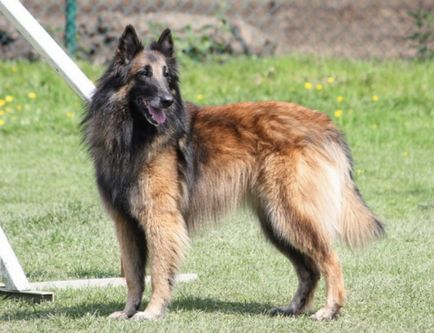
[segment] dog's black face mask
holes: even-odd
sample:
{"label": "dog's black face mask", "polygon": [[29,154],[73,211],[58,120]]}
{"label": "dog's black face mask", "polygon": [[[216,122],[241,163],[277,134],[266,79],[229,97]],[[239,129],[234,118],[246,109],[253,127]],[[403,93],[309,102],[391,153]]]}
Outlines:
{"label": "dog's black face mask", "polygon": [[173,43],[170,30],[166,29],[161,35],[158,40],[152,43],[149,50],[145,50],[139,40],[133,27],[127,26],[120,40],[116,56],[122,62],[125,67],[127,84],[129,86],[128,93],[128,98],[132,111],[141,114],[151,125],[158,126],[164,125],[170,112],[174,112],[174,103],[176,103],[177,85],[177,81],[176,64],[173,55]]}

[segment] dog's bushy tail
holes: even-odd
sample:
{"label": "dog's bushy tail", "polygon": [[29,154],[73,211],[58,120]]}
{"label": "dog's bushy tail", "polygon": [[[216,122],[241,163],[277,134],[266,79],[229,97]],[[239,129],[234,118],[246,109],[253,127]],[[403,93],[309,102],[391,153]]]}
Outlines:
{"label": "dog's bushy tail", "polygon": [[365,246],[368,242],[382,237],[385,233],[383,225],[364,202],[357,187],[354,183],[350,176],[344,184],[342,199],[342,207],[339,225],[341,239],[351,248],[356,248]]}
{"label": "dog's bushy tail", "polygon": [[[366,204],[363,199],[354,181],[352,173],[352,158],[348,147],[342,138],[342,141],[329,144],[324,147],[330,160],[334,161],[328,169],[335,171],[327,173],[328,178],[329,200],[328,208],[337,207],[337,212],[333,215],[337,220],[332,229],[328,225],[328,230],[333,230],[344,243],[351,248],[356,248],[365,246],[371,241],[382,237],[385,233],[383,225]],[[330,223],[334,223],[329,218]],[[323,215],[328,213],[326,211]]]}

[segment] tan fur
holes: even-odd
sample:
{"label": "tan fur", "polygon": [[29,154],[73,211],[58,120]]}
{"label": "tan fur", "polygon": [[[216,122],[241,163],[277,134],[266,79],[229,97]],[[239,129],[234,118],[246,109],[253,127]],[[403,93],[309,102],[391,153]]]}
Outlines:
{"label": "tan fur", "polygon": [[162,71],[163,67],[167,65],[164,56],[157,52],[151,51],[141,51],[137,56],[133,58],[130,69],[130,75],[134,75],[141,70],[146,66],[151,66],[153,75],[158,80],[163,80]]}
{"label": "tan fur", "polygon": [[344,188],[342,213],[340,218],[341,236],[344,242],[349,246],[353,248],[365,246],[369,242],[378,238],[381,237],[381,233],[371,225],[376,218],[366,205],[363,204],[356,193],[352,183],[346,183]]}
{"label": "tan fur", "polygon": [[[128,299],[126,307],[130,308],[135,312],[140,304],[144,288],[144,276],[146,253],[144,234],[142,233],[108,205],[106,205],[106,209],[111,216],[115,223],[117,236],[120,247],[122,262],[121,272],[125,277],[128,288]],[[128,314],[120,311],[112,314],[112,317],[119,318],[126,318],[133,313]]]}

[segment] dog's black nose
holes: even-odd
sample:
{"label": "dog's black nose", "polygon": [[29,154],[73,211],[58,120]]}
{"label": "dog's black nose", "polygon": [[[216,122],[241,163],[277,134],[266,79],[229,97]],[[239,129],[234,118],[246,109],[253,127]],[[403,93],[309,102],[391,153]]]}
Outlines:
{"label": "dog's black nose", "polygon": [[169,95],[165,95],[160,98],[160,102],[162,106],[162,107],[166,108],[172,105],[174,101],[173,97]]}

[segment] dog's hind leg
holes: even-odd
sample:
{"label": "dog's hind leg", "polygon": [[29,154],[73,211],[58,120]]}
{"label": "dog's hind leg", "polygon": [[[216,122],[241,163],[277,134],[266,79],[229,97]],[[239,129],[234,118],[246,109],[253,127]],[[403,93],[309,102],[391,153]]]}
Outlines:
{"label": "dog's hind leg", "polygon": [[123,271],[126,279],[128,290],[128,295],[126,304],[124,310],[115,312],[110,315],[110,318],[119,319],[126,319],[134,315],[138,310],[141,303],[144,287],[144,278],[147,253],[146,241],[144,231],[135,220],[125,218],[117,213],[110,212],[115,222],[117,236],[120,246]]}
{"label": "dog's hind leg", "polygon": [[332,241],[334,224],[339,215],[339,188],[338,177],[334,177],[334,169],[320,161],[310,159],[305,153],[301,156],[293,153],[290,159],[286,155],[269,156],[263,166],[256,183],[255,196],[257,200],[258,211],[263,228],[273,243],[293,261],[300,280],[308,279],[300,283],[298,291],[288,308],[273,311],[273,313],[293,314],[307,309],[318,279],[318,272],[325,278],[327,291],[327,302],[325,306],[314,314],[312,318],[318,320],[328,320],[336,317],[345,300],[345,292],[341,267],[336,255],[332,248]]}
{"label": "dog's hind leg", "polygon": [[320,273],[318,265],[308,256],[292,246],[286,238],[278,235],[273,229],[272,222],[268,220],[272,217],[267,215],[262,207],[257,207],[258,216],[263,230],[267,237],[276,247],[276,248],[290,260],[294,267],[298,278],[298,288],[289,305],[285,307],[279,307],[271,309],[271,315],[299,315],[310,311],[316,287],[320,278]]}

